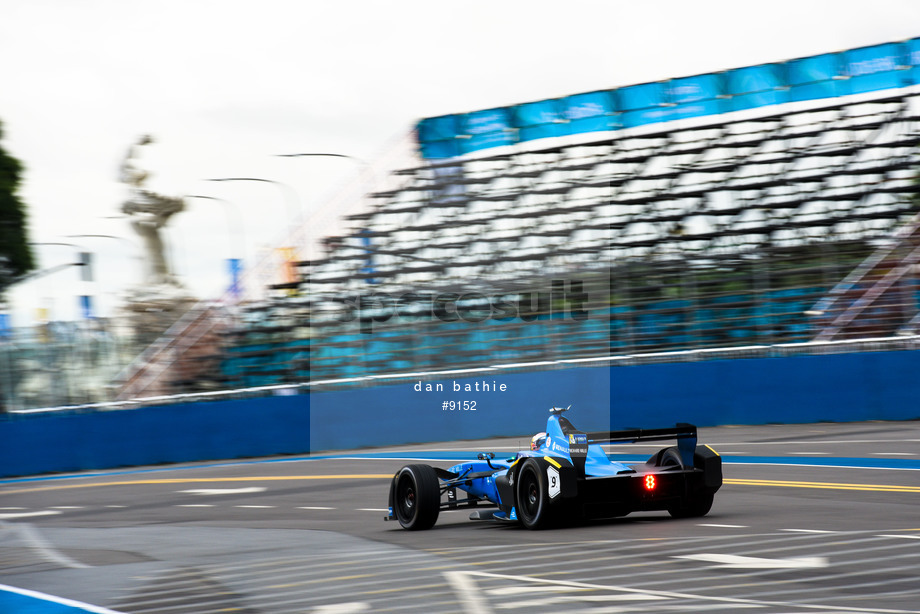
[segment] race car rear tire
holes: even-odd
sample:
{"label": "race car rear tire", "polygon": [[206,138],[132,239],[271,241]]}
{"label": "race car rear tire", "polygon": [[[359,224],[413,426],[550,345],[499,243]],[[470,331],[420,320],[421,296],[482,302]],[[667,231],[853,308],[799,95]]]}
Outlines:
{"label": "race car rear tire", "polygon": [[[718,453],[708,446],[696,446],[693,458],[693,467],[704,472],[704,487],[714,493],[722,486],[722,466],[721,459]],[[677,447],[669,447],[661,450],[651,457],[647,462],[652,465],[665,468],[678,467],[685,468],[680,452]]]}
{"label": "race car rear tire", "polygon": [[677,447],[670,447],[661,450],[651,457],[648,462],[657,466],[664,467],[673,467],[675,466],[683,468],[684,465],[679,451]]}
{"label": "race car rear tire", "polygon": [[700,492],[687,499],[684,500],[679,504],[669,507],[668,511],[671,516],[675,518],[688,518],[705,516],[710,510],[715,496],[711,493],[704,493]]}
{"label": "race car rear tire", "polygon": [[394,479],[394,512],[401,526],[408,530],[424,530],[429,529],[436,523],[440,508],[440,484],[434,469],[428,465],[416,464],[403,467],[396,475]]}
{"label": "race car rear tire", "polygon": [[[702,446],[697,446],[694,456],[694,467],[705,471],[704,480],[711,483],[711,486],[707,486],[683,498],[678,502],[668,507],[668,511],[671,516],[677,518],[688,518],[705,516],[711,510],[715,492],[722,484],[721,469],[721,462],[713,463],[708,460],[713,456],[720,460],[715,452]],[[660,467],[684,467],[680,453],[677,447],[669,447],[661,450],[648,461]]]}
{"label": "race car rear tire", "polygon": [[544,470],[536,458],[529,458],[522,464],[515,481],[515,501],[517,516],[522,525],[528,529],[540,529],[549,527],[553,524],[555,515],[551,504]]}

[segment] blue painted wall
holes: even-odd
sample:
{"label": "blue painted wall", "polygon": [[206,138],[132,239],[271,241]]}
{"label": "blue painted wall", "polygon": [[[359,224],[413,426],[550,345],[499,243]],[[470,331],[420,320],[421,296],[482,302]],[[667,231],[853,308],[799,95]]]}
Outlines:
{"label": "blue painted wall", "polygon": [[10,476],[220,459],[307,452],[310,439],[309,396],[296,396],[213,402],[87,413],[53,413],[3,417],[0,421],[0,476]]}
{"label": "blue painted wall", "polygon": [[[527,444],[532,435],[544,428],[550,407],[571,405],[578,411],[571,416],[575,425],[586,430],[606,430],[609,425],[610,392],[611,386],[610,370],[606,366],[525,373],[491,372],[483,376],[460,378],[447,377],[423,381],[421,385],[442,383],[444,392],[416,392],[413,387],[420,380],[410,380],[392,385],[342,391],[311,394],[311,450],[345,449],[401,443],[474,439],[496,436],[526,436]],[[491,386],[493,381],[507,387],[507,391],[469,392],[452,390],[454,381],[462,387],[487,382]],[[476,402],[476,410],[442,409],[444,402]]]}
{"label": "blue painted wall", "polygon": [[[421,384],[443,384],[442,392],[415,391],[416,379],[390,385],[290,396],[78,414],[42,414],[0,417],[0,476],[7,476],[201,460],[233,458],[499,436],[521,436],[522,442],[544,426],[549,406],[573,404],[572,421],[583,430],[669,425],[681,421],[704,425],[920,419],[920,352],[897,351],[868,353],[713,361],[617,367],[586,367],[525,373],[498,371],[479,377],[434,379]],[[506,385],[507,391],[454,392],[454,381],[461,386],[486,382]],[[443,409],[443,402],[476,402],[476,411]]]}
{"label": "blue painted wall", "polygon": [[705,426],[732,424],[804,423],[827,421],[904,420],[920,418],[920,352],[899,351],[717,361],[628,367],[611,370],[614,398],[611,406],[612,420],[616,425],[630,422],[629,416],[639,415],[638,427],[679,419]]}
{"label": "blue painted wall", "polygon": [[[470,439],[504,435],[528,437],[543,427],[549,406],[574,405],[570,418],[579,429],[594,430],[670,425],[680,421],[706,426],[730,424],[799,423],[827,421],[904,420],[920,418],[920,352],[883,352],[709,361],[616,367],[591,367],[457,379],[446,378],[423,383],[444,383],[445,392],[415,392],[414,381],[394,385],[312,395],[311,447],[313,451],[418,442]],[[453,381],[462,384],[493,380],[507,385],[507,392],[469,393],[452,391]],[[445,400],[477,401],[477,411],[443,411],[440,404]]]}

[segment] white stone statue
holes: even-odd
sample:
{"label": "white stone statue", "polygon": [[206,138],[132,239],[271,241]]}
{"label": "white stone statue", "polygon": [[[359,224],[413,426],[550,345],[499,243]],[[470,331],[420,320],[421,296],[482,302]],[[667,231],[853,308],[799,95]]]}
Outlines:
{"label": "white stone statue", "polygon": [[151,191],[143,186],[150,174],[138,166],[137,161],[140,148],[153,142],[150,136],[145,135],[139,139],[137,143],[130,148],[121,168],[121,181],[130,186],[130,198],[122,204],[121,210],[130,217],[130,223],[143,241],[146,251],[146,278],[143,283],[148,286],[164,286],[183,287],[169,266],[161,230],[171,216],[184,210],[185,204],[181,198],[168,197]]}

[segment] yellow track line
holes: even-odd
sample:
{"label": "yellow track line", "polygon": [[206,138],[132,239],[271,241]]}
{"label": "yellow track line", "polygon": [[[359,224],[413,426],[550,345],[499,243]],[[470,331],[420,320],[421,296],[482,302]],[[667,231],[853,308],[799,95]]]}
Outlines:
{"label": "yellow track line", "polygon": [[320,480],[337,479],[391,479],[393,474],[338,474],[336,475],[293,476],[251,476],[212,478],[181,478],[115,481],[105,482],[95,482],[79,484],[66,484],[6,490],[0,489],[0,495],[8,494],[86,488],[110,486],[169,484],[185,484],[198,483],[272,481]]}
{"label": "yellow track line", "polygon": [[[14,489],[0,489],[0,495],[60,490],[115,486],[236,482],[256,482],[318,480],[387,479],[393,478],[391,474],[334,474],[336,475],[256,476],[248,476],[213,478],[173,478],[82,483],[78,484],[62,484]],[[875,492],[887,492],[920,493],[920,487],[914,486],[880,485],[772,480],[726,478],[723,483],[733,485],[843,490]]]}
{"label": "yellow track line", "polygon": [[780,487],[822,489],[867,491],[874,492],[895,492],[920,493],[920,487],[908,486],[841,483],[809,482],[773,480],[743,479],[724,479],[724,484],[768,487],[772,486]]}

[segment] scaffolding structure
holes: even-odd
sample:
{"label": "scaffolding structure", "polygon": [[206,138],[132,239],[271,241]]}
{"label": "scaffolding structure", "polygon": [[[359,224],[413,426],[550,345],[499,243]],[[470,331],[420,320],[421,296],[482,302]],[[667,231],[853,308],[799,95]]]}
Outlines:
{"label": "scaffolding structure", "polygon": [[887,336],[920,324],[916,267],[920,140],[916,96],[905,94],[818,107],[783,109],[773,114],[690,126],[661,125],[652,130],[542,147],[514,147],[499,154],[418,165],[394,173],[395,189],[373,194],[376,204],[367,211],[349,216],[351,233],[326,239],[326,257],[300,263],[302,281],[279,289],[279,297],[251,310],[251,325],[235,332],[234,346],[246,347],[247,339],[265,339],[259,321],[276,335],[286,334],[276,326],[295,308],[309,323],[309,359],[299,347],[297,369],[275,353],[271,369],[261,369],[259,352],[248,354],[249,367],[237,360],[241,382],[280,382],[308,376],[315,381],[404,371],[476,367],[501,362],[586,359],[617,355]]}
{"label": "scaffolding structure", "polygon": [[541,149],[525,149],[474,159],[427,164],[397,172],[405,179],[398,189],[373,195],[379,203],[368,211],[348,217],[357,225],[349,236],[340,237],[326,259],[303,264],[312,294],[333,294],[365,290],[368,284],[397,288],[463,285],[470,279],[501,284],[512,278],[679,257],[700,261],[831,241],[870,241],[890,235],[914,206],[905,196],[915,192],[918,152],[917,116],[910,97],[901,96],[677,129],[662,126],[656,131]]}

